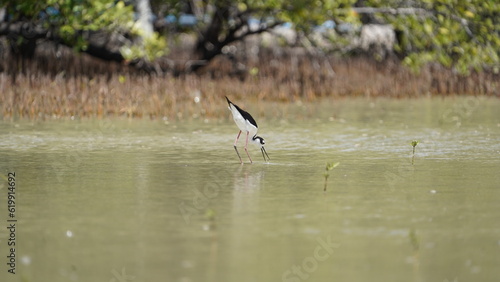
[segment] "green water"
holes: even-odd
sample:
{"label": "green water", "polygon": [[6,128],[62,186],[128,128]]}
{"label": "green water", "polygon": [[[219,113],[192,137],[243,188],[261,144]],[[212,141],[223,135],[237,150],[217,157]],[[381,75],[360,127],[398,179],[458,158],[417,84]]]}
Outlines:
{"label": "green water", "polygon": [[[0,171],[5,179],[9,171],[16,173],[16,274],[8,273],[8,240],[7,181],[3,179],[0,186],[0,281],[372,281],[498,281],[500,258],[500,99],[470,98],[394,100],[327,100],[311,104],[273,105],[243,103],[258,121],[271,161],[265,164],[258,147],[249,148],[254,164],[249,165],[242,147],[239,152],[247,163],[240,165],[232,145],[238,131],[229,116],[222,119],[175,121],[126,120],[6,121],[0,122]],[[332,161],[341,163],[330,172],[327,191],[323,193],[325,164]],[[412,166],[410,141],[419,140]]]}

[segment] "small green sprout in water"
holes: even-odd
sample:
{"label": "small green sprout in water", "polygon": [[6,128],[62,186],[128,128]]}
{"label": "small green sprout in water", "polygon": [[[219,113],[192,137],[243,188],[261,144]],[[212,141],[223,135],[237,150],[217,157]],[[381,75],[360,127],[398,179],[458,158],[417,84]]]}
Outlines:
{"label": "small green sprout in water", "polygon": [[209,208],[207,209],[206,209],[205,213],[205,217],[210,220],[215,220],[216,214],[214,210],[210,208]]}
{"label": "small green sprout in water", "polygon": [[340,164],[339,162],[335,163],[331,162],[333,163],[327,163],[326,166],[326,170],[324,175],[325,179],[324,190],[325,192],[327,188],[327,183],[329,175],[329,171],[336,167]]}
{"label": "small green sprout in water", "polygon": [[409,235],[409,239],[414,251],[414,252],[418,252],[420,245],[418,237],[416,232],[415,229],[411,228],[408,235]]}
{"label": "small green sprout in water", "polygon": [[207,208],[205,212],[205,217],[207,221],[208,219],[208,223],[203,226],[203,229],[207,231],[210,230],[214,230],[216,226],[216,213],[213,209],[209,208]]}
{"label": "small green sprout in water", "polygon": [[421,142],[417,140],[413,140],[411,143],[412,148],[413,146],[412,157],[412,165],[414,164],[415,148],[415,147]]}

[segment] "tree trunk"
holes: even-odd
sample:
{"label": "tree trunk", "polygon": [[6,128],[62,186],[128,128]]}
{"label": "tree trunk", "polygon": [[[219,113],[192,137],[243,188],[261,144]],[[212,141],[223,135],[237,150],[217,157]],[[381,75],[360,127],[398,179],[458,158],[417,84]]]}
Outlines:
{"label": "tree trunk", "polygon": [[136,8],[138,16],[138,22],[137,20],[138,25],[141,30],[140,36],[144,39],[151,37],[153,33],[153,21],[152,23],[153,16],[150,5],[149,0],[136,0]]}
{"label": "tree trunk", "polygon": [[204,66],[207,62],[211,60],[218,55],[222,53],[222,48],[224,44],[219,39],[223,32],[223,28],[228,19],[229,15],[229,7],[227,6],[222,7],[216,6],[214,14],[210,23],[207,27],[198,37],[194,52],[200,63],[192,64],[190,70],[195,71]]}

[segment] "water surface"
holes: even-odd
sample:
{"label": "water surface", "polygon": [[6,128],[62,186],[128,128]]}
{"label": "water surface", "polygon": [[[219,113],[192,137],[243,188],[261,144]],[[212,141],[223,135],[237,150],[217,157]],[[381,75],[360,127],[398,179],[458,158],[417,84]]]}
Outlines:
{"label": "water surface", "polygon": [[[271,162],[264,163],[258,147],[249,148],[255,163],[240,165],[232,145],[238,131],[230,118],[219,119],[175,121],[123,120],[76,120],[33,122],[21,120],[0,122],[0,166],[3,176],[12,171],[16,172],[17,215],[17,275],[7,273],[7,228],[0,228],[0,281],[498,281],[500,260],[500,130],[499,99],[470,98],[391,100],[347,100],[285,105],[242,104],[254,115],[260,126],[259,134],[266,139]],[[7,226],[7,182],[1,181],[0,224]],[[332,161],[341,162],[330,174],[327,191],[323,192],[325,164]],[[412,165],[410,141],[420,140]]]}

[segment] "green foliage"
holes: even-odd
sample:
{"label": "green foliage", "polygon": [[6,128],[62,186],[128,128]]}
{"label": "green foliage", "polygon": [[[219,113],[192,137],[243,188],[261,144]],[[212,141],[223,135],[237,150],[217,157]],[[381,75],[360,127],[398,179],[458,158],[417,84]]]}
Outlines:
{"label": "green foliage", "polygon": [[[206,20],[206,16],[210,18],[221,15],[214,14],[215,10],[206,8],[210,6],[214,7],[225,8],[235,15],[237,13],[249,13],[253,17],[261,19],[269,23],[282,22],[288,22],[293,24],[296,29],[301,30],[309,30],[316,25],[320,24],[329,19],[336,18],[344,18],[349,16],[350,11],[345,9],[354,4],[357,0],[317,0],[313,1],[307,0],[239,0],[235,1],[217,0],[208,0],[204,1],[195,1],[196,9],[201,11],[201,15],[197,17],[205,17],[205,22],[211,22]],[[165,10],[170,13],[179,15],[183,13],[182,6],[182,1],[170,0],[165,1],[153,0],[152,5]],[[231,26],[234,22],[229,20],[227,25]]]}
{"label": "green foliage", "polygon": [[[402,34],[396,50],[405,56],[404,63],[416,70],[428,62],[437,62],[465,74],[474,69],[479,70],[485,67],[493,67],[494,71],[500,72],[500,1],[488,0],[424,0],[418,1],[396,0],[366,0],[361,2],[367,7],[375,8],[373,15],[382,22],[390,24]],[[215,38],[223,38],[236,29],[250,16],[272,24],[291,22],[297,30],[307,33],[326,20],[333,20],[337,23],[348,22],[359,24],[360,15],[353,12],[354,0],[208,0],[192,2],[193,10],[198,14],[200,31],[218,16],[223,27],[216,30]],[[135,27],[132,6],[123,1],[109,0],[49,0],[45,1],[29,0],[4,0],[9,14],[14,16],[14,20],[27,19],[56,30],[64,42],[84,51],[87,46],[83,34],[89,31],[119,32],[123,34],[140,35]],[[137,46],[128,46],[123,48],[124,57],[129,58],[143,57],[151,61],[167,52],[164,38],[156,34]],[[179,15],[183,12],[187,2],[171,0],[150,0],[155,11],[162,10],[166,14],[171,13]],[[415,9],[401,14],[398,9]],[[340,43],[339,34],[331,37]],[[395,12],[387,12],[389,6]]]}
{"label": "green foliage", "polygon": [[[135,36],[141,36],[140,31],[134,21],[134,10],[132,5],[126,5],[124,1],[106,0],[82,0],[78,1],[70,0],[56,0],[40,1],[32,0],[14,1],[10,0],[6,2],[10,14],[14,15],[14,20],[29,20],[34,23],[40,24],[45,28],[55,30],[58,34],[65,44],[72,46],[77,50],[86,50],[88,43],[84,35],[88,32],[103,31],[110,34],[114,33],[129,34]],[[167,50],[166,46],[166,42],[164,38],[155,33],[150,38],[146,38],[139,46],[130,44],[123,48],[124,52],[123,56],[127,59],[132,59],[143,57],[150,61],[165,54]]]}
{"label": "green foliage", "polygon": [[130,46],[126,45],[121,47],[120,51],[126,60],[132,60],[138,58],[143,58],[150,62],[155,60],[155,59],[166,55],[168,49],[167,46],[166,39],[162,36],[155,32],[149,37],[144,37],[142,44],[135,44]]}
{"label": "green foliage", "polygon": [[327,163],[326,166],[326,172],[327,172],[338,166],[341,163],[337,162],[335,163],[331,162],[333,163]]}
{"label": "green foliage", "polygon": [[307,31],[316,25],[320,24],[329,19],[336,18],[347,18],[350,10],[342,9],[353,4],[357,1],[347,0],[340,1],[328,0],[315,1],[303,0],[297,0],[293,1],[269,1],[276,4],[272,7],[278,11],[273,15],[283,22],[290,22],[294,24],[297,29]]}
{"label": "green foliage", "polygon": [[341,163],[337,162],[335,163],[333,162],[329,163],[327,163],[326,166],[324,175],[325,179],[324,187],[324,191],[326,191],[327,187],[327,183],[329,175],[329,171],[333,170],[336,167]]}
{"label": "green foliage", "polygon": [[[367,0],[362,2],[365,7],[380,8],[380,12],[374,12],[374,16],[382,22],[393,25],[402,35],[396,50],[405,56],[404,63],[417,71],[423,65],[430,62],[437,62],[465,74],[472,69],[478,70],[488,66],[493,66],[494,70],[500,71],[500,2],[491,0],[424,0],[418,1],[396,0]],[[304,0],[247,0],[233,1],[207,0],[202,3],[197,1],[200,10],[210,11],[205,8],[209,6],[226,7],[233,13],[250,11],[252,16],[269,22],[291,22],[296,29],[307,33],[315,26],[327,20],[333,20],[337,23],[346,22],[354,23],[355,28],[360,22],[360,15],[353,12],[353,6],[356,0],[318,0],[314,1]],[[169,7],[176,11],[181,11],[179,1],[169,0]],[[396,10],[401,8],[411,12],[387,12],[387,7]],[[339,43],[342,39],[335,33],[332,39]],[[228,21],[228,27],[225,31],[231,27],[231,21]],[[212,13],[211,17],[218,16]]]}
{"label": "green foliage", "polygon": [[411,228],[408,235],[410,243],[414,251],[414,252],[418,252],[420,247],[420,241],[415,230],[416,229]]}
{"label": "green foliage", "polygon": [[413,148],[414,150],[415,148],[420,142],[421,141],[415,140],[414,140],[410,143]]}
{"label": "green foliage", "polygon": [[[424,0],[413,4],[413,8],[420,8],[415,13],[403,14],[377,13],[377,17],[391,24],[404,34],[397,50],[407,53],[404,63],[416,70],[428,62],[437,62],[448,67],[452,67],[461,73],[467,74],[471,69],[479,70],[487,66],[493,66],[497,72],[500,64],[500,1],[466,0]],[[410,2],[402,0],[368,0],[366,4],[375,7],[387,7],[400,8],[407,7]]]}
{"label": "green foliage", "polygon": [[88,31],[96,31],[103,30],[109,32],[130,30],[133,25],[133,6],[125,5],[123,1],[105,0],[82,1],[62,0],[51,0],[45,1],[25,0],[23,1],[8,1],[7,5],[10,9],[10,13],[17,19],[29,19],[35,23],[40,23],[46,28],[54,28],[65,43],[73,46],[77,49],[85,50],[87,46],[87,42],[82,38],[82,34]]}
{"label": "green foliage", "polygon": [[412,165],[414,164],[415,148],[415,147],[421,142],[417,140],[413,140],[410,144],[412,147]]}

